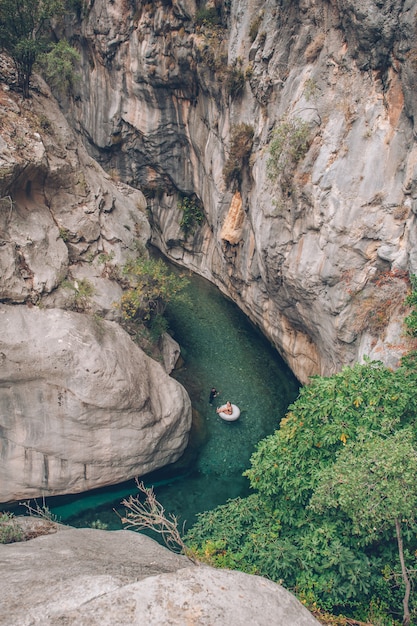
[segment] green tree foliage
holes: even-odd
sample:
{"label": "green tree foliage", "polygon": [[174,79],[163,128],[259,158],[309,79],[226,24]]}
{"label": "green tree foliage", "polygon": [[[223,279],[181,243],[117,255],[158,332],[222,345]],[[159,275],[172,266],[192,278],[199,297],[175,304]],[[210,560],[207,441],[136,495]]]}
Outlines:
{"label": "green tree foliage", "polygon": [[121,304],[123,316],[128,321],[142,321],[151,326],[153,321],[163,314],[166,306],[169,302],[182,297],[182,293],[187,283],[187,279],[170,271],[167,265],[160,259],[156,260],[151,258],[141,257],[128,261],[123,268],[123,275],[129,287],[122,297]]}
{"label": "green tree foliage", "polygon": [[46,79],[52,89],[59,93],[66,93],[72,89],[77,79],[76,66],[79,63],[80,57],[79,53],[64,39],[58,42],[49,52],[41,57],[40,62]]}
{"label": "green tree foliage", "polygon": [[54,17],[64,14],[64,0],[0,0],[0,47],[10,55],[16,67],[18,86],[22,91],[24,97],[29,98],[29,84],[34,65],[40,55],[48,51],[51,47],[50,36],[50,20]]}
{"label": "green tree foliage", "polygon": [[183,213],[180,222],[180,227],[186,238],[195,232],[198,226],[201,225],[204,220],[204,213],[202,209],[201,204],[195,195],[191,197],[187,196],[183,196],[178,200],[177,207]]}
{"label": "green tree foliage", "polygon": [[353,521],[353,531],[364,546],[377,540],[382,533],[395,530],[397,541],[399,558],[405,590],[403,601],[403,624],[407,626],[410,622],[409,601],[411,586],[405,561],[403,542],[403,528],[415,524],[417,507],[417,448],[414,435],[409,429],[401,429],[392,435],[384,437],[370,435],[368,439],[355,442],[337,453],[335,463],[320,472],[318,485],[311,500],[310,506],[315,510],[326,511],[329,507],[342,510]]}
{"label": "green tree foliage", "polygon": [[[417,529],[409,510],[415,502],[411,477],[416,462],[409,452],[416,449],[417,371],[404,366],[393,372],[380,362],[368,362],[345,369],[331,377],[315,377],[303,388],[275,433],[259,443],[246,474],[255,493],[249,498],[230,502],[218,509],[200,516],[196,525],[189,531],[187,539],[202,556],[209,552],[213,562],[268,576],[293,590],[307,602],[333,612],[350,612],[367,619],[366,608],[376,599],[394,612],[399,610],[405,591],[404,580],[401,576],[395,519],[402,519],[407,545],[404,554],[405,568],[409,573],[415,563]],[[378,453],[384,462],[388,487],[374,492],[375,501],[366,503],[361,517],[360,503],[367,499],[362,482]],[[397,488],[402,488],[405,482],[410,503],[402,496],[394,497]],[[338,484],[339,465],[350,480]],[[356,491],[363,492],[349,509],[349,498]],[[373,505],[375,509],[375,522],[370,533]],[[362,474],[357,467],[358,462],[364,466]],[[387,510],[381,504],[381,498],[385,498]]]}

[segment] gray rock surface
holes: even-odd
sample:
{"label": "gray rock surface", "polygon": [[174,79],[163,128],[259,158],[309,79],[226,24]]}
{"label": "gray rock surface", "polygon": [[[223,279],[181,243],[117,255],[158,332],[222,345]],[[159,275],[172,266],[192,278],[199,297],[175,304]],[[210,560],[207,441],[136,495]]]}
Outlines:
{"label": "gray rock surface", "polygon": [[185,449],[191,424],[191,405],[188,395],[180,384],[168,376],[161,365],[144,354],[115,321],[95,320],[92,316],[56,309],[40,309],[36,307],[0,305],[0,502],[84,491],[140,476],[177,460]]}
{"label": "gray rock surface", "polygon": [[[417,271],[416,243],[417,153],[413,130],[417,118],[415,2],[395,0],[304,0],[294,3],[271,0],[235,0],[223,6],[222,28],[195,26],[196,2],[148,3],[135,12],[127,5],[96,0],[87,12],[78,33],[75,21],[66,34],[86,43],[81,46],[83,80],[79,83],[76,101],[68,103],[67,114],[89,139],[89,148],[94,157],[117,170],[125,182],[147,190],[153,225],[153,242],[172,259],[213,281],[253,319],[274,343],[303,383],[313,374],[331,374],[367,355],[395,366],[408,347],[400,324],[405,312],[401,305],[408,287],[403,274]],[[302,120],[309,128],[310,148],[296,163],[287,158],[283,174],[274,182],[266,175],[272,131],[288,120]],[[235,188],[225,183],[223,171],[231,150],[231,129],[241,122],[254,126],[254,145],[248,162],[240,166],[241,217],[237,228],[229,229],[235,209]],[[194,193],[202,203],[205,219],[194,234],[185,239],[180,227],[179,196]],[[229,92],[237,70],[245,77],[239,94]]]}
{"label": "gray rock surface", "polygon": [[109,281],[116,265],[121,267],[128,258],[137,254],[138,249],[144,249],[150,237],[150,227],[145,215],[146,200],[140,191],[112,179],[88,154],[76,134],[72,131],[46,85],[38,77],[32,80],[36,87],[29,104],[7,89],[6,83],[0,83],[0,113],[2,117],[1,138],[4,146],[0,153],[0,294],[2,301],[19,303],[26,301],[38,302],[42,298],[44,306],[74,308],[74,290],[63,289],[64,278],[71,286],[79,278],[87,281],[95,288],[87,307],[111,318],[115,317],[114,302],[120,299],[121,291],[115,281]]}
{"label": "gray rock surface", "polygon": [[0,563],[2,571],[2,588],[0,598],[0,625],[5,626],[145,626],[186,626],[314,626],[318,623],[296,598],[282,587],[263,578],[237,572],[193,565],[186,557],[174,554],[147,537],[130,531],[109,531],[61,528],[57,533],[36,538],[26,542],[0,546]]}
{"label": "gray rock surface", "polygon": [[[34,77],[32,98],[26,102],[7,87],[13,69],[4,56],[0,56],[0,115],[1,119],[0,182],[0,299],[2,303],[0,311],[0,502],[82,491],[127,480],[177,460],[187,444],[191,420],[190,400],[184,389],[167,375],[161,366],[146,356],[120,327],[103,319],[120,321],[121,269],[127,259],[145,252],[151,231],[145,215],[146,202],[142,193],[108,175],[87,153],[76,133],[71,129],[46,85],[39,77]],[[174,347],[164,355],[172,364]]]}

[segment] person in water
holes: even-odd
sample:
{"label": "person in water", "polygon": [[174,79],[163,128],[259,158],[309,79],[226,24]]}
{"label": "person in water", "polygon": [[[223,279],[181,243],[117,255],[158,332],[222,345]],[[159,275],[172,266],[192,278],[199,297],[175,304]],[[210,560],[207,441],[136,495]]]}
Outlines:
{"label": "person in water", "polygon": [[210,392],[209,399],[209,404],[213,405],[212,404],[215,397],[216,398],[219,394],[215,388],[216,387],[212,387]]}
{"label": "person in water", "polygon": [[228,415],[232,414],[233,413],[233,409],[232,405],[230,401],[227,401],[225,405],[217,409],[217,413],[224,413]]}

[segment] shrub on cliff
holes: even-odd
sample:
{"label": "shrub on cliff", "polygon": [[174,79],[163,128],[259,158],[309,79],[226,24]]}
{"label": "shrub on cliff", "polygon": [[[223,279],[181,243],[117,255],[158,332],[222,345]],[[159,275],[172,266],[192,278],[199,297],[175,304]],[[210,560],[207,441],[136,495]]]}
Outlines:
{"label": "shrub on cliff", "polygon": [[274,130],[272,136],[269,146],[269,158],[267,162],[267,170],[269,178],[275,182],[279,182],[283,190],[287,191],[291,189],[294,170],[299,162],[304,158],[307,153],[311,143],[311,136],[309,123],[298,117],[293,118],[285,117],[278,124]]}
{"label": "shrub on cliff", "polygon": [[122,297],[121,306],[124,319],[129,322],[143,322],[151,327],[155,320],[160,324],[160,316],[164,313],[167,303],[182,297],[187,281],[182,275],[178,275],[170,271],[167,265],[160,259],[156,260],[151,258],[140,257],[133,260],[128,261],[123,268],[123,276],[129,286]]}
{"label": "shrub on cliff", "polygon": [[48,83],[54,91],[62,94],[72,90],[77,80],[76,66],[80,59],[80,54],[64,39],[58,42],[50,51],[49,53],[41,57],[40,62],[44,75]]}
{"label": "shrub on cliff", "polygon": [[250,125],[243,122],[232,127],[231,134],[229,153],[227,160],[223,169],[223,175],[226,185],[230,185],[235,182],[240,185],[242,178],[242,169],[248,164],[253,145],[254,128]]}
{"label": "shrub on cliff", "polygon": [[[29,85],[35,63],[44,55],[53,51],[56,45],[53,41],[51,20],[61,17],[67,9],[74,10],[74,3],[69,0],[9,0],[0,0],[0,49],[9,54],[13,61],[16,69],[18,87],[22,92],[24,98],[29,98]],[[67,85],[70,72],[72,81],[74,77],[72,69],[77,53],[70,47],[68,42],[58,44],[57,54],[43,60],[43,64],[47,66],[47,75],[53,75],[53,81],[62,87],[63,81]]]}
{"label": "shrub on cliff", "polygon": [[204,221],[204,213],[202,209],[201,204],[196,196],[194,194],[192,197],[186,196],[181,196],[177,203],[177,208],[183,213],[180,222],[180,227],[186,238],[187,238],[189,234],[193,234],[198,226]]}
{"label": "shrub on cliff", "polygon": [[0,47],[10,55],[16,67],[18,87],[22,90],[24,98],[29,97],[29,84],[34,65],[40,55],[50,49],[51,42],[49,35],[51,18],[63,14],[64,8],[62,0],[18,0],[0,0]]}

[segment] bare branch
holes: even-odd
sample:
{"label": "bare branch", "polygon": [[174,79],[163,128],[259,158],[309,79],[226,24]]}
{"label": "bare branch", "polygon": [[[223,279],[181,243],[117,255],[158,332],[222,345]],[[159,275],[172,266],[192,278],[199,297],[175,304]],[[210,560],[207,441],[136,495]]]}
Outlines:
{"label": "bare branch", "polygon": [[[150,530],[160,535],[168,548],[175,553],[182,553],[193,562],[197,564],[198,562],[189,551],[182,538],[185,522],[180,533],[179,522],[176,516],[170,513],[166,514],[164,507],[156,498],[153,488],[149,488],[145,487],[144,483],[136,479],[136,484],[140,493],[139,495],[130,497],[122,501],[122,505],[126,507],[126,512],[125,516],[121,516],[115,511],[124,525],[128,528],[132,528],[138,531],[145,530]],[[145,496],[145,500],[141,501],[141,495]]]}

